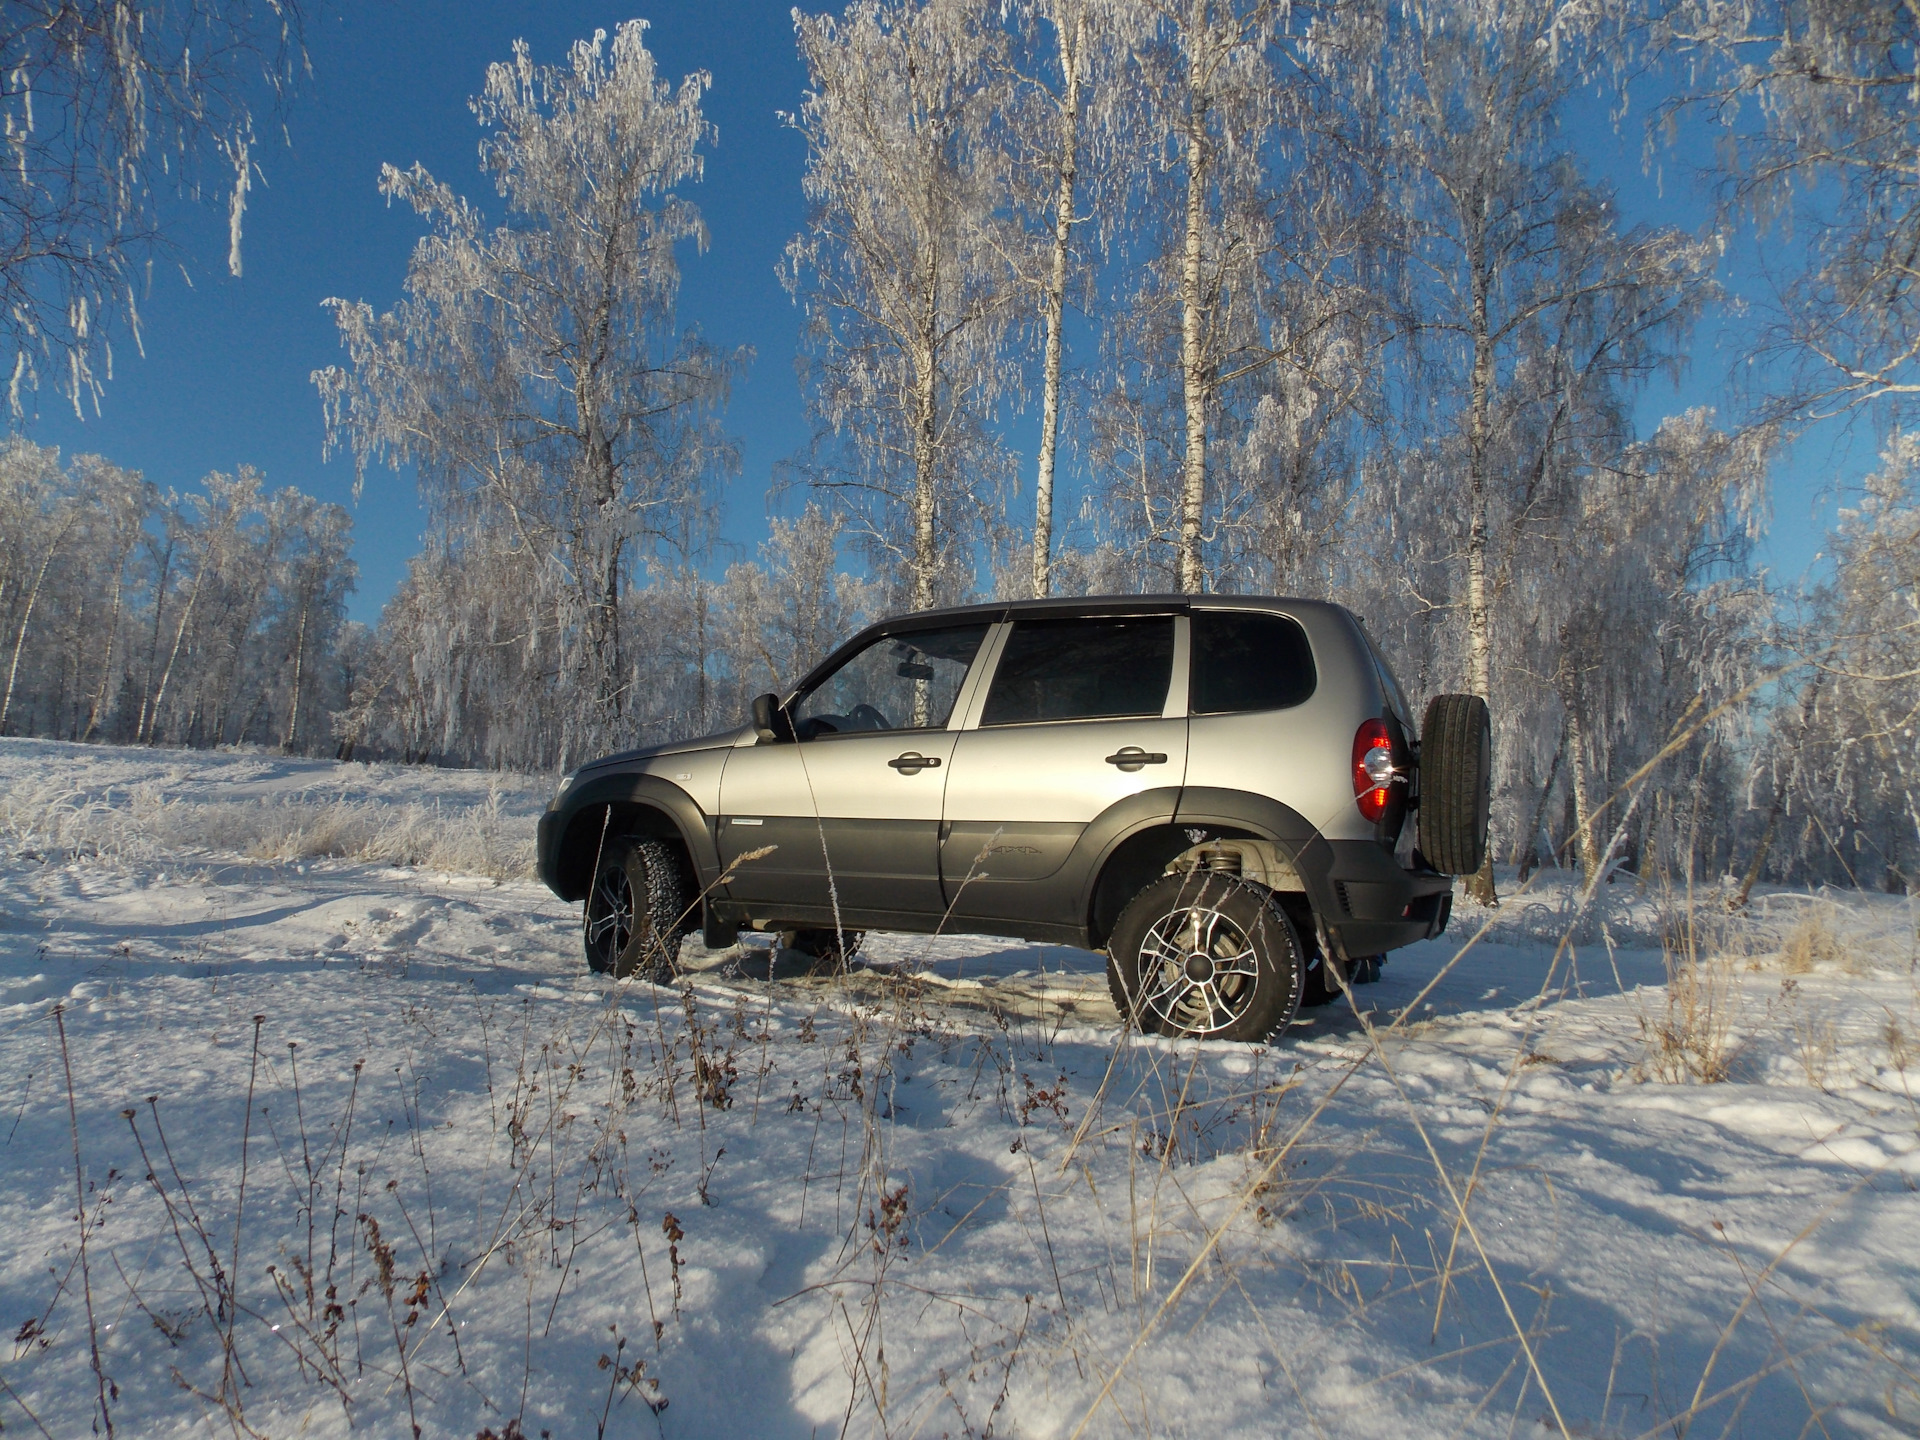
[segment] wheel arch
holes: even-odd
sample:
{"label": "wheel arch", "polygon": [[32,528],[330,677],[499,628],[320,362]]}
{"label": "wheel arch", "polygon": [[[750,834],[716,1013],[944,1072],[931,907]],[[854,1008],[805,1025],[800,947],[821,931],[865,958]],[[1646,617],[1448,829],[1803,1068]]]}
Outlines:
{"label": "wheel arch", "polygon": [[1294,809],[1269,797],[1213,787],[1185,787],[1170,821],[1151,827],[1138,827],[1118,840],[1101,859],[1086,907],[1090,944],[1104,946],[1125,903],[1177,856],[1202,841],[1242,839],[1269,842],[1277,858],[1290,864],[1300,889],[1282,892],[1282,906],[1306,943],[1312,943],[1317,917],[1325,914],[1331,891],[1332,852],[1314,825]]}
{"label": "wheel arch", "polygon": [[1138,826],[1110,845],[1098,864],[1086,899],[1085,912],[1088,939],[1093,948],[1104,948],[1122,911],[1131,900],[1164,872],[1168,863],[1197,844],[1189,830],[1204,829],[1203,840],[1223,838],[1253,838],[1245,832],[1227,827],[1194,827],[1168,820]]}
{"label": "wheel arch", "polygon": [[685,891],[690,897],[699,894],[719,877],[719,861],[709,822],[689,795],[664,780],[649,775],[616,775],[588,781],[570,801],[567,819],[560,828],[552,868],[554,893],[569,901],[584,898],[604,842],[616,835],[641,835],[663,840],[671,846],[681,866]]}

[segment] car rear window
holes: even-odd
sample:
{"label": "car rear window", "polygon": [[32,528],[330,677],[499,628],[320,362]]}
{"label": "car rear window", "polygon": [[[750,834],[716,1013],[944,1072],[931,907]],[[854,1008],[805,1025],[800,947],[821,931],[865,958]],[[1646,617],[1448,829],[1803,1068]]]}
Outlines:
{"label": "car rear window", "polygon": [[1284,709],[1304,703],[1314,692],[1318,679],[1308,638],[1296,620],[1280,615],[1229,611],[1195,611],[1192,616],[1191,713],[1201,715]]}
{"label": "car rear window", "polygon": [[1002,653],[982,715],[983,726],[1160,715],[1164,707],[1172,676],[1173,622],[1171,615],[1018,620]]}

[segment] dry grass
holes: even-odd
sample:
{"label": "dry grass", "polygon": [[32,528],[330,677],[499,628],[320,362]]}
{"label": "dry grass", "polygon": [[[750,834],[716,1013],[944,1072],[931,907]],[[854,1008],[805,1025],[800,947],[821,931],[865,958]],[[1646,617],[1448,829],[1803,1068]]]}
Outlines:
{"label": "dry grass", "polygon": [[1662,1012],[1653,1016],[1642,1015],[1640,1022],[1646,1049],[1642,1062],[1642,1076],[1668,1083],[1718,1083],[1730,1077],[1738,1047],[1734,1033],[1740,998],[1732,959],[1724,955],[1705,959],[1670,960]]}
{"label": "dry grass", "polygon": [[1736,917],[1721,915],[1689,898],[1683,903],[1670,902],[1664,907],[1661,941],[1667,979],[1659,1011],[1638,1016],[1645,1051],[1636,1069],[1637,1077],[1670,1084],[1723,1082],[1731,1077],[1740,1045],[1736,1037],[1742,999],[1738,973],[1751,958],[1754,928]]}
{"label": "dry grass", "polygon": [[1793,976],[1809,974],[1820,968],[1837,968],[1845,963],[1848,954],[1833,929],[1828,907],[1808,906],[1786,936],[1780,951],[1780,963],[1786,974]]}
{"label": "dry grass", "polygon": [[141,785],[121,797],[92,798],[52,782],[0,790],[0,838],[13,850],[32,856],[86,855],[135,860],[180,853],[233,854],[280,863],[333,857],[507,880],[529,878],[534,874],[534,820],[506,813],[498,790],[477,806],[461,806],[297,796],[276,800],[197,802],[166,796],[157,785]]}
{"label": "dry grass", "polygon": [[1824,1010],[1802,995],[1789,1014],[1793,1051],[1808,1085],[1817,1089],[1825,1089],[1839,1049],[1838,1030]]}

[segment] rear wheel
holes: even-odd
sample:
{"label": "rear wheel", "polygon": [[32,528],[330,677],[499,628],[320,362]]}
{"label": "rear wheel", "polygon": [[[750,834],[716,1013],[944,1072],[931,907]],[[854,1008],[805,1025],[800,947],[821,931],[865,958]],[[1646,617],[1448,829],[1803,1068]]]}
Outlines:
{"label": "rear wheel", "polygon": [[1285,1026],[1297,1014],[1305,979],[1304,958],[1298,935],[1269,890],[1234,876],[1203,871],[1161,878],[1145,888],[1121,913],[1111,939],[1108,978],[1117,1009],[1143,1032],[1180,1037],[1260,1042]]}
{"label": "rear wheel", "polygon": [[688,907],[677,857],[668,845],[656,839],[623,835],[606,842],[586,904],[584,919],[585,951],[590,970],[620,978],[635,977],[658,983],[670,980]]}

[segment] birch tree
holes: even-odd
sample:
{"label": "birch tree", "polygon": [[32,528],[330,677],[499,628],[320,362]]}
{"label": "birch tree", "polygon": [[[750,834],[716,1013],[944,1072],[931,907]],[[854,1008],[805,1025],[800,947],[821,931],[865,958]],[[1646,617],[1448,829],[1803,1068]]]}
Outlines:
{"label": "birch tree", "polygon": [[1018,274],[1037,302],[1040,345],[1040,428],[1035,466],[1034,520],[1030,548],[1031,594],[1043,598],[1052,592],[1055,481],[1062,424],[1066,316],[1071,291],[1089,289],[1087,225],[1093,225],[1092,242],[1103,251],[1119,224],[1117,199],[1125,187],[1119,153],[1131,106],[1123,66],[1140,15],[1130,0],[1029,0],[1018,9],[1016,106],[1010,115],[1015,193],[1024,218],[1039,241],[1011,252],[1012,262],[1033,267]]}
{"label": "birch tree", "polygon": [[1349,131],[1377,48],[1362,6],[1280,6],[1247,0],[1157,0],[1142,7],[1142,36],[1133,46],[1137,186],[1128,206],[1149,219],[1118,243],[1136,279],[1107,330],[1111,380],[1094,426],[1096,461],[1128,498],[1121,505],[1143,559],[1164,553],[1167,584],[1182,590],[1269,584],[1289,566],[1259,549],[1318,502],[1324,452],[1367,382],[1370,316],[1379,309],[1365,251],[1379,225]]}
{"label": "birch tree", "polygon": [[1856,502],[1844,508],[1830,542],[1833,572],[1815,592],[1793,639],[1793,649],[1810,664],[1797,715],[1791,698],[1782,703],[1791,720],[1774,757],[1783,793],[1789,858],[1805,871],[1858,885],[1878,882],[1888,891],[1913,893],[1920,870],[1920,616],[1920,440],[1903,432],[1891,436]]}
{"label": "birch tree", "polygon": [[1202,544],[1207,488],[1209,409],[1250,329],[1247,308],[1254,288],[1247,272],[1264,216],[1261,195],[1266,144],[1279,121],[1280,88],[1272,69],[1272,48],[1287,11],[1269,0],[1173,0],[1153,6],[1151,40],[1140,47],[1142,95],[1164,110],[1152,123],[1168,140],[1164,163],[1173,184],[1167,212],[1174,217],[1162,279],[1178,317],[1178,368],[1182,432],[1178,490],[1176,587],[1189,594],[1205,588]]}
{"label": "birch tree", "polygon": [[314,715],[324,691],[326,660],[336,649],[345,614],[345,598],[357,581],[357,569],[350,557],[351,529],[344,511],[288,489],[275,498],[285,536],[279,570],[274,579],[279,601],[264,644],[276,659],[285,698],[274,697],[285,720],[279,743],[286,754],[299,752],[303,735],[312,736],[317,724],[324,735],[328,729],[325,713]]}
{"label": "birch tree", "polygon": [[363,303],[328,300],[350,363],[315,372],[331,446],[348,447],[361,474],[370,463],[415,467],[448,563],[504,561],[492,578],[517,590],[503,596],[458,589],[495,615],[515,611],[523,654],[555,653],[559,664],[532,663],[505,683],[541,687],[567,720],[544,764],[624,739],[631,678],[622,599],[649,555],[698,545],[711,515],[710,488],[736,461],[717,418],[743,354],[723,355],[676,325],[679,246],[705,246],[705,224],[681,191],[698,180],[710,131],[700,105],[710,77],[698,72],[673,87],[660,78],[637,20],[573,46],[565,65],[537,66],[522,42],[510,62],[493,65],[472,110],[489,132],[480,151],[505,213],[499,225],[420,166],[382,169],[381,193],[409,205],[431,226],[410,260],[403,301],[384,314]]}
{"label": "birch tree", "polygon": [[826,509],[811,503],[794,519],[774,518],[756,561],[729,566],[719,599],[730,667],[738,680],[743,698],[766,691],[785,693],[846,637],[879,614],[881,603],[876,584],[845,573],[839,565],[837,528]]}
{"label": "birch tree", "polygon": [[0,450],[0,656],[0,720],[12,733],[203,745],[266,741],[299,746],[303,708],[327,709],[342,703],[328,669],[356,572],[349,557],[350,523],[344,511],[287,489],[268,497],[256,471],[208,475],[198,494],[160,496],[142,476],[93,455],[62,462],[57,451],[15,439]]}
{"label": "birch tree", "polygon": [[10,651],[4,691],[0,693],[0,734],[4,734],[21,672],[21,665],[37,610],[41,610],[48,576],[84,513],[80,499],[58,483],[57,455],[34,446],[10,446],[1,474],[6,482],[4,497],[8,538],[4,575],[0,575],[0,599],[5,600]]}
{"label": "birch tree", "polygon": [[854,0],[842,16],[793,14],[811,88],[792,122],[807,140],[808,227],[789,243],[782,278],[807,315],[805,385],[820,433],[809,477],[851,521],[873,557],[898,580],[905,605],[918,610],[967,591],[972,568],[971,546],[998,517],[1009,461],[990,423],[994,404],[1014,383],[1005,343],[1015,292],[1006,252],[1022,242],[1006,211],[1009,157],[995,120],[1012,101],[1005,31],[990,12],[965,0]]}
{"label": "birch tree", "polygon": [[[1647,440],[1628,446],[1613,465],[1595,467],[1575,493],[1563,524],[1568,536],[1538,577],[1523,580],[1529,666],[1545,677],[1559,702],[1567,737],[1560,768],[1574,813],[1573,843],[1588,884],[1601,873],[1608,833],[1621,822],[1625,801],[1600,816],[1616,785],[1665,746],[1685,717],[1710,711],[1749,686],[1762,670],[1772,601],[1751,559],[1767,513],[1767,473],[1778,436],[1766,427],[1725,432],[1708,409],[1695,409],[1667,419]],[[1702,779],[1719,767],[1717,799],[1730,802],[1738,787],[1734,751],[1751,746],[1743,715],[1731,713],[1662,765],[1652,788],[1659,792],[1645,819],[1655,824],[1660,803],[1707,804]],[[1693,874],[1705,846],[1692,819],[1667,838],[1667,849]],[[1732,805],[1709,808],[1709,832],[1732,832]],[[1533,837],[1516,836],[1516,856]]]}
{"label": "birch tree", "polygon": [[1614,392],[1673,362],[1674,348],[1704,299],[1714,252],[1673,228],[1622,226],[1608,191],[1587,181],[1559,126],[1580,77],[1579,51],[1592,37],[1571,30],[1568,14],[1542,0],[1433,8],[1413,3],[1402,15],[1391,106],[1395,163],[1421,220],[1414,261],[1426,278],[1415,303],[1420,330],[1440,352],[1429,369],[1442,388],[1437,403],[1458,449],[1468,684],[1475,694],[1492,695],[1497,555],[1491,549],[1496,529],[1511,530],[1555,470],[1551,460],[1597,421],[1609,426],[1620,414]]}
{"label": "birch tree", "polygon": [[1660,11],[1653,35],[1687,64],[1691,84],[1661,104],[1660,119],[1711,124],[1721,135],[1716,177],[1728,228],[1747,218],[1770,230],[1775,303],[1757,338],[1757,355],[1768,362],[1759,405],[1773,414],[1815,418],[1866,405],[1904,416],[1920,391],[1920,175],[1920,16],[1911,5],[1854,0],[1775,0],[1732,6],[1701,0],[1677,0]]}
{"label": "birch tree", "polygon": [[284,97],[305,68],[302,5],[289,0],[9,0],[0,15],[0,282],[0,334],[11,348],[9,402],[17,419],[45,367],[75,410],[98,401],[112,370],[112,334],[124,325],[138,343],[144,266],[168,238],[161,205],[171,194],[223,194],[228,209],[228,268],[239,275],[245,202],[254,169],[254,111],[263,83],[270,103]]}

